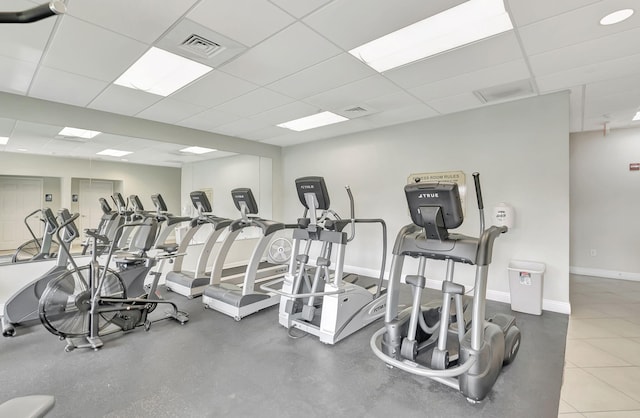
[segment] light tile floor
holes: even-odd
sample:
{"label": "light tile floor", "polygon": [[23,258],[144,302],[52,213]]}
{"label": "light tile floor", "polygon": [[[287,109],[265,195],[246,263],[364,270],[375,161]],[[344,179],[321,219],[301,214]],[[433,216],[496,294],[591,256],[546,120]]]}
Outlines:
{"label": "light tile floor", "polygon": [[572,276],[570,280],[570,297],[572,312],[569,320],[565,360],[564,377],[559,408],[559,418],[621,418],[640,417],[640,282],[608,279],[584,276]]}

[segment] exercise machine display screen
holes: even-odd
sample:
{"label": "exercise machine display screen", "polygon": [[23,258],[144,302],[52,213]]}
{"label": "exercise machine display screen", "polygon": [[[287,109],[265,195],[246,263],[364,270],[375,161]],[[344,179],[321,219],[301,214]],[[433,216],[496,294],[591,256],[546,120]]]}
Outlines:
{"label": "exercise machine display screen", "polygon": [[258,207],[256,201],[252,192],[250,188],[236,188],[231,191],[232,197],[235,205],[238,210],[241,210],[241,202],[244,202],[247,208],[249,214],[258,214]]}
{"label": "exercise machine display screen", "polygon": [[418,183],[405,186],[405,193],[412,220],[415,224],[421,227],[426,227],[421,208],[440,208],[444,223],[443,227],[447,229],[451,229],[459,227],[463,221],[463,215],[459,192],[457,184],[453,183]]}

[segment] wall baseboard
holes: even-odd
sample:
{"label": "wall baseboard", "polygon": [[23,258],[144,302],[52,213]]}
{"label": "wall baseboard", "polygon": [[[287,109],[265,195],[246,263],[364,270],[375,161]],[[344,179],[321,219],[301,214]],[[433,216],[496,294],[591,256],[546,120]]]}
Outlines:
{"label": "wall baseboard", "polygon": [[[542,306],[543,311],[549,311],[569,315],[571,312],[571,307],[569,302],[564,302],[553,300],[543,299]],[[493,301],[511,304],[511,296],[509,292],[505,292],[492,290],[487,290],[487,299]],[[380,271],[352,266],[348,266],[344,265],[344,270],[355,274],[359,274],[371,277],[378,277]],[[426,284],[427,288],[440,290],[442,287],[442,282],[437,280],[427,279]],[[388,279],[388,272],[385,272],[385,279]]]}
{"label": "wall baseboard", "polygon": [[640,273],[636,273],[610,270],[580,267],[570,266],[570,273],[578,275],[592,276],[606,278],[617,279],[633,281],[640,281]]}

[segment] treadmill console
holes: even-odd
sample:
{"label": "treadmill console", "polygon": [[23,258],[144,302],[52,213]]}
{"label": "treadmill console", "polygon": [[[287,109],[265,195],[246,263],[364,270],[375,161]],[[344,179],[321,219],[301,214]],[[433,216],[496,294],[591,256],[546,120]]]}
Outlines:
{"label": "treadmill console", "polygon": [[[65,228],[67,232],[68,237],[73,237],[74,239],[80,236],[80,234],[75,224],[75,222],[69,222],[71,223],[67,224]],[[69,221],[67,220],[71,219],[71,215],[68,209],[64,208],[59,211],[59,214],[63,222],[63,223]]]}
{"label": "treadmill console", "polygon": [[144,211],[144,207],[143,207],[142,203],[137,195],[133,194],[131,195],[130,195],[129,199],[133,206],[135,211]]}
{"label": "treadmill console", "polygon": [[309,176],[296,179],[295,182],[298,195],[300,201],[306,209],[310,209],[307,204],[305,195],[310,194],[314,194],[318,207],[315,209],[325,210],[329,209],[330,200],[324,179],[323,177],[315,176]]}
{"label": "treadmill console", "polygon": [[47,227],[48,225],[47,231],[48,233],[52,233],[59,226],[55,216],[51,209],[49,208],[44,208],[42,211],[44,217],[46,221]]}
{"label": "treadmill console", "polygon": [[190,193],[190,197],[193,205],[200,213],[212,213],[212,208],[211,204],[204,191],[194,191]]}
{"label": "treadmill console", "polygon": [[242,211],[242,202],[246,205],[247,210],[247,214],[258,214],[258,207],[256,201],[252,192],[250,188],[236,188],[231,191],[232,196],[234,204],[238,210]]}
{"label": "treadmill console", "polygon": [[119,210],[125,210],[127,205],[121,193],[117,192],[112,195],[112,198],[116,204]]}
{"label": "treadmill console", "polygon": [[161,194],[155,194],[151,196],[151,199],[154,205],[158,211],[163,212],[167,212],[168,210],[167,206]]}
{"label": "treadmill console", "polygon": [[[462,224],[463,220],[463,215],[459,192],[457,184],[453,183],[417,183],[405,186],[405,193],[411,216],[413,223],[426,229],[433,225],[446,229],[451,229],[456,228]],[[438,211],[441,215],[435,215]]]}
{"label": "treadmill console", "polygon": [[100,198],[98,199],[102,210],[105,215],[110,215],[112,211],[111,207],[110,206],[105,198]]}

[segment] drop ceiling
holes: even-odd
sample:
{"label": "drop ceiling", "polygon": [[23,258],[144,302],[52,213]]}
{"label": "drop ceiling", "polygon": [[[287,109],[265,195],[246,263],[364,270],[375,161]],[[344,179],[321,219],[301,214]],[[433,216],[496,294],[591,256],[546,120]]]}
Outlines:
{"label": "drop ceiling", "polygon": [[[347,50],[461,3],[457,0],[406,0],[400,3],[386,0],[184,0],[159,3],[153,0],[119,0],[99,1],[67,0],[67,14],[28,24],[0,24],[0,91],[14,94],[165,123],[278,146],[285,146],[487,106],[497,103],[561,91],[570,91],[570,131],[575,132],[640,125],[631,120],[640,107],[640,10],[638,0],[504,0],[514,26],[511,31],[380,74],[350,55]],[[114,85],[113,81],[152,46],[169,49],[178,35],[188,30],[202,32],[195,34],[233,47],[234,53],[211,62],[211,72],[169,96],[163,97]],[[133,162],[174,165],[186,162],[174,157],[178,144],[155,144],[147,139],[113,136],[82,145],[90,152],[97,152],[101,140],[136,152],[127,157]],[[50,138],[47,147],[58,149],[54,131],[18,120],[0,119],[0,136],[12,136],[8,145],[0,147],[5,152]],[[303,132],[290,131],[275,125],[322,111],[331,111],[352,120]],[[609,12],[625,8],[637,8],[635,15],[617,25],[601,26],[598,21]],[[24,10],[42,2],[22,0],[4,0],[0,6],[2,11]],[[169,146],[168,155],[156,155]],[[58,156],[67,153],[61,145]]]}

